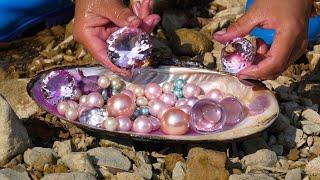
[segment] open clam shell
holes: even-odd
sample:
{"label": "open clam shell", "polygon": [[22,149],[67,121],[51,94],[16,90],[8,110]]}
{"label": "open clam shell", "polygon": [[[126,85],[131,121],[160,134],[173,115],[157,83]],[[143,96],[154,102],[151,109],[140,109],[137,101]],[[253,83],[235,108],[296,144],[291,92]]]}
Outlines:
{"label": "open clam shell", "polygon": [[[225,93],[233,96],[239,99],[245,110],[244,115],[244,119],[239,123],[230,129],[223,131],[210,134],[199,134],[191,130],[189,130],[185,135],[168,135],[164,134],[160,131],[156,131],[148,134],[141,134],[133,132],[112,132],[101,128],[89,126],[76,121],[69,121],[69,122],[96,132],[102,133],[103,135],[112,136],[133,138],[143,140],[147,140],[190,141],[224,141],[242,138],[259,132],[271,125],[276,118],[279,112],[279,107],[276,99],[272,93],[262,85],[257,83],[244,83],[239,81],[236,77],[226,74],[218,72],[200,69],[185,68],[177,67],[164,66],[157,69],[141,69],[134,72],[132,79],[126,81],[128,87],[129,86],[134,84],[145,85],[151,82],[161,84],[165,82],[172,82],[179,78],[183,78],[188,82],[192,82],[198,84],[205,92],[214,89],[218,89]],[[107,69],[100,66],[84,67],[64,67],[42,72],[35,76],[30,82],[28,86],[28,90],[29,94],[39,106],[50,113],[55,115],[62,119],[65,119],[56,110],[55,106],[46,101],[44,93],[41,90],[41,79],[51,72],[63,69],[71,74],[76,74],[81,70],[84,76],[97,76],[103,74],[107,74],[111,76],[117,76]]]}

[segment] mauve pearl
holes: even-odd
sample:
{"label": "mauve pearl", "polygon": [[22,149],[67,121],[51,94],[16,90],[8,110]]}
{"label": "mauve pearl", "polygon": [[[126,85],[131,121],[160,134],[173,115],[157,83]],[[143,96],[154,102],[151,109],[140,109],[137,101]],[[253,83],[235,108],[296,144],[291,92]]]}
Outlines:
{"label": "mauve pearl", "polygon": [[177,108],[172,108],[168,110],[167,110],[163,117],[161,121],[161,129],[165,134],[174,135],[182,135],[186,133],[189,129],[189,127],[190,115],[181,110]]}
{"label": "mauve pearl", "polygon": [[187,105],[184,105],[176,107],[178,108],[185,112],[185,113],[189,114],[191,110],[191,106]]}
{"label": "mauve pearl", "polygon": [[132,101],[130,97],[124,94],[120,93],[113,96],[108,100],[107,109],[111,116],[116,117],[123,115],[124,116],[130,117],[133,113],[135,109],[135,103],[133,102]]}
{"label": "mauve pearl", "polygon": [[175,106],[178,106],[187,105],[187,99],[183,98],[185,99],[180,99],[176,102]]}
{"label": "mauve pearl", "polygon": [[104,104],[104,100],[101,94],[97,92],[94,92],[90,93],[87,97],[87,105],[90,107],[102,107]]}
{"label": "mauve pearl", "polygon": [[79,100],[82,95],[82,93],[80,89],[78,87],[75,91],[75,93],[73,97],[72,96],[72,100]]}
{"label": "mauve pearl", "polygon": [[115,90],[121,90],[125,85],[125,83],[119,78],[113,78],[110,82],[110,87]]}
{"label": "mauve pearl", "polygon": [[62,101],[60,102],[59,102],[57,106],[57,110],[59,114],[64,115],[69,106],[69,105],[66,101]]}
{"label": "mauve pearl", "polygon": [[77,119],[78,117],[78,110],[76,109],[71,108],[67,108],[67,109],[65,113],[65,118],[68,120],[73,121]]}
{"label": "mauve pearl", "polygon": [[74,101],[70,100],[66,101],[67,103],[69,108],[76,109],[79,107],[78,103]]}
{"label": "mauve pearl", "polygon": [[104,119],[103,125],[105,129],[109,131],[113,131],[117,130],[118,126],[119,128],[119,123],[117,119],[112,117],[108,117],[108,119],[107,117],[105,121]]}
{"label": "mauve pearl", "polygon": [[138,86],[132,87],[134,88],[133,91],[136,95],[137,96],[143,96],[144,94],[144,89],[140,86],[136,85]]}
{"label": "mauve pearl", "polygon": [[137,106],[147,106],[148,104],[148,99],[147,98],[143,96],[139,96],[138,98],[137,96],[136,102]]}
{"label": "mauve pearl", "polygon": [[149,116],[149,119],[152,125],[152,130],[154,131],[159,129],[160,127],[160,120],[157,118],[153,116]]}
{"label": "mauve pearl", "polygon": [[132,129],[134,132],[143,133],[148,133],[152,131],[153,129],[150,119],[146,116],[138,116],[140,117],[136,118],[133,124]]}
{"label": "mauve pearl", "polygon": [[85,95],[82,95],[79,100],[79,104],[86,104],[87,102],[87,97],[89,96]]}
{"label": "mauve pearl", "polygon": [[110,84],[110,80],[107,76],[103,75],[99,77],[98,82],[98,86],[103,89],[108,88]]}
{"label": "mauve pearl", "polygon": [[164,82],[166,83],[163,83],[162,87],[162,91],[165,93],[168,93],[173,91],[173,84],[169,82]]}
{"label": "mauve pearl", "polygon": [[186,99],[187,103],[187,106],[188,104],[191,108],[199,99],[196,97],[191,97]]}
{"label": "mauve pearl", "polygon": [[185,98],[188,98],[194,96],[196,97],[200,95],[201,91],[201,88],[198,86],[192,83],[190,83],[186,84],[183,88],[183,94]]}
{"label": "mauve pearl", "polygon": [[149,109],[150,114],[157,117],[157,116],[159,112],[163,107],[167,106],[164,102],[158,99],[153,99],[155,100],[152,100],[148,103]]}
{"label": "mauve pearl", "polygon": [[131,119],[125,116],[120,116],[118,117],[117,118],[117,119],[119,123],[118,129],[119,131],[123,131],[127,132],[125,131],[130,131],[130,130],[132,127],[132,121],[130,120]]}
{"label": "mauve pearl", "polygon": [[216,101],[220,101],[223,97],[223,93],[219,90],[218,89],[214,89],[212,90],[207,93],[206,94],[207,97],[211,99]]}
{"label": "mauve pearl", "polygon": [[145,95],[147,98],[152,100],[153,99],[159,98],[162,93],[162,89],[161,88],[158,84],[154,83],[149,83],[145,88],[145,92],[144,90]]}
{"label": "mauve pearl", "polygon": [[165,103],[170,106],[174,106],[177,100],[176,96],[172,93],[170,91],[169,93],[165,93],[160,96],[160,100],[161,100]]}
{"label": "mauve pearl", "polygon": [[120,92],[130,97],[134,103],[136,100],[136,95],[130,90],[126,90],[128,89],[122,91]]}

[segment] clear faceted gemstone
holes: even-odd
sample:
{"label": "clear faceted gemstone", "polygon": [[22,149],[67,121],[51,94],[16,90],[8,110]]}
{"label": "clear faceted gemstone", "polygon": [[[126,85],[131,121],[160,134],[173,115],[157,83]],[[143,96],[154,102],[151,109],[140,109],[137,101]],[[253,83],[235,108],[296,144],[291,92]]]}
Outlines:
{"label": "clear faceted gemstone", "polygon": [[92,126],[101,127],[104,121],[108,116],[108,112],[103,108],[95,108],[90,110],[89,110],[82,113],[79,119],[80,122],[84,124],[86,124]]}

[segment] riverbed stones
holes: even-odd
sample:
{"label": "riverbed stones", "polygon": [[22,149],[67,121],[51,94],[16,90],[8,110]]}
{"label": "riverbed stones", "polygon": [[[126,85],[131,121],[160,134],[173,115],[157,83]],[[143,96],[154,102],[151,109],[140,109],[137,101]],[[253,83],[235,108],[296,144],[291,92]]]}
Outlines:
{"label": "riverbed stones", "polygon": [[277,162],[277,157],[276,153],[267,149],[260,149],[262,150],[258,150],[256,153],[250,154],[246,156],[241,159],[242,166],[245,168],[249,166],[257,166],[257,165],[270,167],[275,165]]}
{"label": "riverbed stones", "polygon": [[262,173],[252,173],[248,174],[232,174],[229,178],[229,180],[258,180],[256,179],[261,180],[275,180],[275,178],[271,177],[266,174]]}
{"label": "riverbed stones", "polygon": [[320,175],[320,156],[316,158],[315,158],[307,163],[305,169],[306,174],[311,175]]}
{"label": "riverbed stones", "polygon": [[91,175],[90,173],[80,172],[71,172],[69,173],[55,173],[46,175],[40,180],[96,180],[95,176]]}
{"label": "riverbed stones", "polygon": [[45,164],[55,164],[56,162],[56,153],[51,149],[49,148],[35,147],[33,148],[28,150],[24,152],[23,158],[25,163],[37,170],[39,171],[43,171]]}
{"label": "riverbed stones", "polygon": [[62,156],[72,152],[72,147],[71,140],[67,140],[65,141],[55,141],[53,145],[53,149],[57,154],[59,157],[63,157]]}
{"label": "riverbed stones", "polygon": [[172,172],[172,179],[175,180],[184,180],[186,173],[186,164],[183,162],[180,161],[176,163],[174,168]]}
{"label": "riverbed stones", "polygon": [[165,163],[163,164],[165,164],[165,168],[169,171],[172,172],[175,167],[177,162],[182,161],[180,162],[185,162],[185,161],[181,154],[175,153],[170,153],[172,154],[168,154],[164,159]]}
{"label": "riverbed stones", "polygon": [[95,176],[97,173],[94,168],[90,161],[88,156],[86,152],[72,152],[61,157],[60,161],[67,166],[70,170],[75,171],[77,171],[89,173]]}
{"label": "riverbed stones", "polygon": [[319,113],[318,113],[312,109],[308,108],[302,112],[302,117],[307,120],[310,121],[314,122],[315,123],[320,123],[320,117]]}
{"label": "riverbed stones", "polygon": [[296,147],[294,146],[300,147],[304,144],[306,143],[306,139],[303,135],[303,131],[302,130],[297,128],[293,126],[290,126],[278,134],[278,143],[284,146],[285,148],[290,149]]}
{"label": "riverbed stones", "polygon": [[285,177],[285,180],[301,180],[302,178],[301,173],[301,169],[299,168],[295,168],[297,169],[293,169],[289,171],[288,171]]}

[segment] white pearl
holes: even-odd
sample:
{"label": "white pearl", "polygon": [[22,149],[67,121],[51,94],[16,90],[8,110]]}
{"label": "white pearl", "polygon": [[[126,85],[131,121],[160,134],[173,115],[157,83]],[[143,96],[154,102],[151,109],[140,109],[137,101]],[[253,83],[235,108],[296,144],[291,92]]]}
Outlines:
{"label": "white pearl", "polygon": [[103,125],[104,123],[104,128],[109,131],[113,131],[117,130],[118,126],[119,128],[119,123],[117,119],[112,117],[108,117],[104,122]]}
{"label": "white pearl", "polygon": [[66,113],[65,111],[65,116],[67,120],[73,121],[77,119],[78,117],[78,113],[77,109],[67,108]]}
{"label": "white pearl", "polygon": [[107,76],[103,75],[99,77],[98,81],[98,85],[99,87],[104,89],[109,87],[110,83],[110,80]]}
{"label": "white pearl", "polygon": [[138,98],[137,96],[136,103],[138,106],[147,106],[148,105],[148,101],[146,97],[142,96],[139,96]]}
{"label": "white pearl", "polygon": [[64,115],[66,111],[69,106],[67,102],[66,101],[63,101],[59,102],[57,106],[57,110],[59,114]]}

